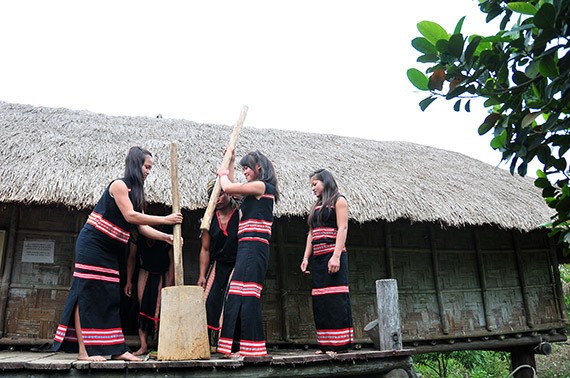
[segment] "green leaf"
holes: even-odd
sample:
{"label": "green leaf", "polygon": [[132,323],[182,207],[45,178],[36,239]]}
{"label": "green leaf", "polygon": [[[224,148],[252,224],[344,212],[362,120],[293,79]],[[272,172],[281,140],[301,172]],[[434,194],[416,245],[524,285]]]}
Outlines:
{"label": "green leaf", "polygon": [[465,107],[464,108],[466,112],[470,112],[470,101],[472,100],[468,100],[465,104]]}
{"label": "green leaf", "polygon": [[536,176],[539,178],[545,178],[547,177],[545,173],[541,170],[539,168],[536,172]]}
{"label": "green leaf", "polygon": [[471,41],[465,51],[464,58],[467,63],[471,63],[474,54],[478,46],[481,41],[481,37],[479,36],[475,36]]}
{"label": "green leaf", "polygon": [[438,52],[434,45],[435,44],[430,43],[426,38],[420,37],[418,37],[413,39],[411,43],[414,48],[420,52],[424,53],[425,54],[437,54]]}
{"label": "green leaf", "polygon": [[445,29],[438,24],[434,22],[428,21],[422,21],[417,24],[418,31],[430,42],[435,45],[439,40],[449,40],[449,34],[445,30]]}
{"label": "green leaf", "polygon": [[419,57],[418,56],[417,62],[424,63],[429,63],[438,62],[439,60],[439,59],[438,55],[434,54],[426,54]]}
{"label": "green leaf", "polygon": [[539,112],[530,113],[524,116],[521,122],[521,127],[524,128],[532,124],[539,115],[543,113],[541,111],[537,111]]}
{"label": "green leaf", "polygon": [[536,27],[544,29],[549,29],[554,27],[555,17],[555,9],[553,5],[549,3],[544,3],[536,13],[533,20]]}
{"label": "green leaf", "polygon": [[497,149],[504,148],[506,142],[507,136],[507,135],[506,131],[503,131],[502,133],[495,137],[491,140],[490,144],[493,149]]}
{"label": "green leaf", "polygon": [[414,86],[420,90],[425,91],[429,90],[428,89],[428,77],[420,71],[414,68],[412,68],[407,70],[407,76],[409,80]]}
{"label": "green leaf", "polygon": [[540,74],[546,77],[553,78],[559,76],[559,72],[556,63],[554,59],[553,54],[548,54],[550,55],[543,56],[540,60],[539,66],[539,70]]}
{"label": "green leaf", "polygon": [[514,12],[522,14],[531,15],[535,15],[537,11],[537,10],[534,6],[527,2],[512,2],[507,4],[508,9],[512,10]]}
{"label": "green leaf", "polygon": [[425,100],[420,101],[419,105],[422,111],[425,111],[430,104],[434,101],[435,101],[436,97],[433,97],[431,96],[424,99]]}
{"label": "green leaf", "polygon": [[461,31],[465,18],[465,16],[463,16],[458,22],[454,30],[454,33],[452,34],[459,34]]}
{"label": "green leaf", "polygon": [[457,100],[453,107],[454,111],[459,112],[460,110],[461,103],[461,99]]}
{"label": "green leaf", "polygon": [[450,37],[449,41],[449,45],[447,46],[447,50],[449,54],[457,58],[460,58],[463,52],[464,43],[464,39],[462,35],[463,34],[454,34]]}
{"label": "green leaf", "polygon": [[518,85],[526,83],[529,79],[523,72],[519,71],[514,71],[513,76],[512,74],[512,79],[515,84]]}
{"label": "green leaf", "polygon": [[552,186],[551,185],[548,179],[542,177],[538,177],[534,182],[535,186],[542,189]]}

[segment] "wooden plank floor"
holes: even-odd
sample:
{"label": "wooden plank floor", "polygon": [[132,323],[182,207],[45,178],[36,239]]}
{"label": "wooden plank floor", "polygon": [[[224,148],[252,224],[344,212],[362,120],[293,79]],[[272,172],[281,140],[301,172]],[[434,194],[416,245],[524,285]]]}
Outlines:
{"label": "wooden plank floor", "polygon": [[0,375],[5,374],[15,377],[62,376],[85,376],[85,374],[110,377],[115,376],[123,376],[135,374],[139,377],[164,376],[165,372],[170,376],[184,376],[190,374],[197,374],[201,376],[220,376],[229,372],[233,375],[242,376],[274,377],[287,376],[325,376],[332,375],[353,376],[384,373],[396,369],[411,371],[411,350],[392,351],[360,350],[331,356],[324,354],[315,355],[315,350],[282,349],[270,351],[269,357],[228,359],[219,354],[213,354],[210,360],[159,361],[151,359],[140,362],[130,362],[109,360],[104,362],[77,361],[77,354],[46,352],[12,351],[8,350],[0,351]]}

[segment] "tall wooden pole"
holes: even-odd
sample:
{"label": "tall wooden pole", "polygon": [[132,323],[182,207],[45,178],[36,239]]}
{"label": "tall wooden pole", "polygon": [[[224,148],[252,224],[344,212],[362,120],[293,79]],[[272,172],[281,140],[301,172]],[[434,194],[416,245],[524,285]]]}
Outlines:
{"label": "tall wooden pole", "polygon": [[[174,282],[175,286],[184,286],[184,281],[183,263],[182,254],[182,247],[181,224],[175,224],[173,228],[173,247],[174,269]],[[170,159],[171,165],[170,169],[171,173],[172,199],[172,212],[177,213],[181,211],[180,204],[178,173],[178,160],[177,145],[174,143],[170,143]]]}
{"label": "tall wooden pole", "polygon": [[[222,166],[228,169],[233,152],[237,143],[237,140],[248,110],[248,106],[243,106],[243,109],[233,130],[222,161]],[[213,216],[215,208],[221,189],[219,178],[217,178],[204,215],[202,221],[200,229],[203,231],[209,230]]]}

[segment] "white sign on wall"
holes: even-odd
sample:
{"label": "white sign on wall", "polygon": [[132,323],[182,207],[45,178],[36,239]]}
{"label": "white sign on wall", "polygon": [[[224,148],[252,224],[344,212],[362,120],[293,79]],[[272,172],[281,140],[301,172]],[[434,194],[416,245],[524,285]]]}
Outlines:
{"label": "white sign on wall", "polygon": [[55,240],[24,240],[22,258],[22,262],[35,263],[54,263],[54,258]]}

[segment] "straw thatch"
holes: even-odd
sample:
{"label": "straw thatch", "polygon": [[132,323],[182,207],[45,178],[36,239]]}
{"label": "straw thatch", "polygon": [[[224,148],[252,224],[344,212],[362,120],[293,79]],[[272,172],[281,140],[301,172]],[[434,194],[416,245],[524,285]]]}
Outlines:
{"label": "straw thatch", "polygon": [[[259,149],[273,161],[277,170],[282,197],[275,210],[276,216],[305,215],[313,200],[307,176],[317,168],[328,168],[333,172],[350,205],[350,218],[357,222],[406,219],[415,222],[424,221],[453,226],[492,224],[509,229],[530,230],[549,220],[551,211],[543,202],[539,191],[533,186],[532,179],[519,177],[458,153],[405,142],[384,142],[353,138],[271,129],[243,128],[238,142],[237,159],[251,149]],[[147,201],[169,205],[171,201],[169,150],[170,142],[178,143],[181,204],[187,211],[207,207],[205,189],[219,164],[232,127],[223,125],[201,124],[179,119],[115,116],[57,108],[38,107],[0,102],[1,157],[0,176],[0,202],[11,203],[61,204],[78,208],[87,208],[93,206],[111,179],[121,176],[127,149],[133,145],[143,145],[155,155],[155,166],[146,184]],[[244,179],[238,169],[238,180]]]}

